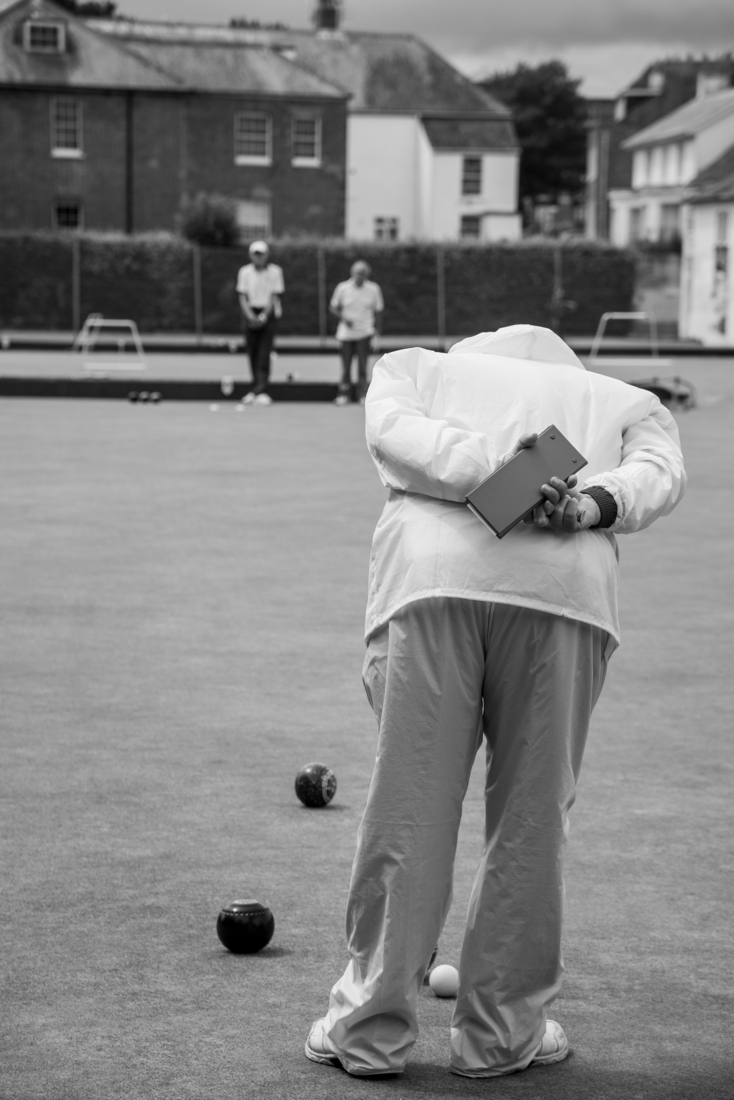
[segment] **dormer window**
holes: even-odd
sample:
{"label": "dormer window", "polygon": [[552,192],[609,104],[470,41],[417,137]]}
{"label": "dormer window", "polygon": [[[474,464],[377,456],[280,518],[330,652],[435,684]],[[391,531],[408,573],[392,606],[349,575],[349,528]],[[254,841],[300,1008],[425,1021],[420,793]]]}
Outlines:
{"label": "dormer window", "polygon": [[23,48],[28,52],[51,54],[58,54],[65,52],[66,42],[65,26],[62,22],[43,20],[27,20],[23,25]]}

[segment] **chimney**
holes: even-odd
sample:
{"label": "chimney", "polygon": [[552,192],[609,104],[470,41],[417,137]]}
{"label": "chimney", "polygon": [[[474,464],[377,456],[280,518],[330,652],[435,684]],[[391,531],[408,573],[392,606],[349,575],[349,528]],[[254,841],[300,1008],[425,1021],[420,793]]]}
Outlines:
{"label": "chimney", "polygon": [[338,31],[341,13],[340,9],[341,5],[340,0],[318,0],[318,4],[313,14],[313,21],[317,31]]}

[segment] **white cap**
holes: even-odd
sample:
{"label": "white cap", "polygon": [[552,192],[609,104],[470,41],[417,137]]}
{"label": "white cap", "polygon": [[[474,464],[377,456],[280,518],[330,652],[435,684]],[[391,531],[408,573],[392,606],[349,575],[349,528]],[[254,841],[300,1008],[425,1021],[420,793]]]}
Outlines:
{"label": "white cap", "polygon": [[268,244],[262,240],[252,242],[249,247],[249,254],[260,253],[266,253],[270,250]]}

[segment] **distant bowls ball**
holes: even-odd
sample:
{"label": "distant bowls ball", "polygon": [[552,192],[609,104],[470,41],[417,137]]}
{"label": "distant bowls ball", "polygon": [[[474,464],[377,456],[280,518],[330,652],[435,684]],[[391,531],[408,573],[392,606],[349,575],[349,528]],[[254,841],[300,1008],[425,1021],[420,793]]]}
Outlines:
{"label": "distant bowls ball", "polygon": [[242,899],[234,901],[223,907],[217,919],[216,930],[221,943],[233,954],[253,954],[259,951],[269,943],[273,936],[275,924],[273,915],[269,907],[254,899]]}
{"label": "distant bowls ball", "polygon": [[337,787],[336,777],[332,770],[325,765],[315,762],[305,765],[298,773],[295,780],[295,792],[300,801],[309,808],[318,808],[325,807],[334,797]]}

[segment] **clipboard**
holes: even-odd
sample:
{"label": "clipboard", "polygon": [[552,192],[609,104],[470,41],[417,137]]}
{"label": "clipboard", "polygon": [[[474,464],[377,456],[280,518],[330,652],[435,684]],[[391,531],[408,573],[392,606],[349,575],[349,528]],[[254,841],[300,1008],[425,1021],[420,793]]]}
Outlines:
{"label": "clipboard", "polygon": [[534,447],[525,448],[492,474],[466,497],[467,506],[498,538],[502,538],[539,504],[545,499],[540,489],[541,485],[549,483],[553,476],[565,481],[588,463],[554,424],[540,433]]}

